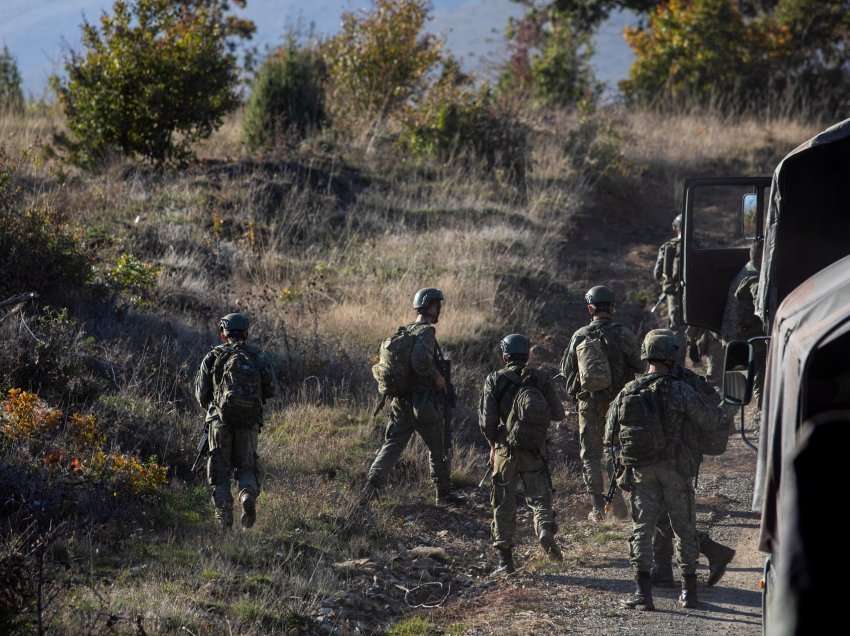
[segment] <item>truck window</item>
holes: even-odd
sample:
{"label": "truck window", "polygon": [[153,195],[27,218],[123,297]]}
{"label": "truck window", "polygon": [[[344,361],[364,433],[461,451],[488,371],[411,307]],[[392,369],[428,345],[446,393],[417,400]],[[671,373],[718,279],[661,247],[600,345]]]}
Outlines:
{"label": "truck window", "polygon": [[746,184],[740,185],[702,185],[695,188],[689,193],[692,197],[693,247],[700,250],[711,249],[748,248],[753,239],[759,235],[759,218],[763,204],[756,187]]}

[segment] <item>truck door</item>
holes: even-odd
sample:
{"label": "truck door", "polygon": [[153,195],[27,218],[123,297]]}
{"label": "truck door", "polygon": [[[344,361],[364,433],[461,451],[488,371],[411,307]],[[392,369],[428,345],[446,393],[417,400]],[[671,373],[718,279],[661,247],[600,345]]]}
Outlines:
{"label": "truck door", "polygon": [[748,261],[748,250],[752,241],[763,239],[763,222],[771,181],[770,177],[730,177],[726,178],[695,178],[686,180],[684,188],[683,234],[684,282],[684,317],[687,324],[719,332],[731,281]]}

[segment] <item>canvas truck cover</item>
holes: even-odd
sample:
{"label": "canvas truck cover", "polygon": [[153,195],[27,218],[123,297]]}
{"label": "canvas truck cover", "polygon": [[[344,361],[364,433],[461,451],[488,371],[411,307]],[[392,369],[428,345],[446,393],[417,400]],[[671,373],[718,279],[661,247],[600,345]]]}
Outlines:
{"label": "canvas truck cover", "polygon": [[778,306],[787,295],[810,276],[850,253],[850,118],[827,129],[796,148],[781,161],[774,172],[764,226],[764,247],[758,297],[756,301],[756,313],[767,326],[771,325]]}
{"label": "canvas truck cover", "polygon": [[787,296],[779,308],[774,319],[765,380],[758,461],[754,494],[753,509],[762,513],[759,547],[763,552],[774,552],[779,536],[783,536],[780,542],[788,540],[787,529],[780,528],[780,520],[787,519],[781,508],[787,505],[793,506],[796,489],[788,463],[797,449],[800,418],[800,397],[807,364],[822,342],[850,319],[850,257],[845,257],[812,277]]}

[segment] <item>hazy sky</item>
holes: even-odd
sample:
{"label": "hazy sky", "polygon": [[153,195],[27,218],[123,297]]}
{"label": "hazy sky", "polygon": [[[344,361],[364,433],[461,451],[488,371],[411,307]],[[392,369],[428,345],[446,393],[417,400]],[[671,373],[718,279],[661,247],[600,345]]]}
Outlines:
{"label": "hazy sky", "polygon": [[[49,75],[60,71],[63,53],[69,47],[79,48],[79,26],[84,15],[90,20],[95,20],[103,10],[112,5],[112,0],[0,0],[0,45],[5,43],[17,58],[27,91],[39,95],[43,92]],[[478,69],[490,67],[504,55],[505,47],[503,32],[509,17],[520,13],[518,6],[509,0],[432,0],[434,10],[429,29],[445,37],[449,49],[462,58],[470,68]],[[370,0],[249,0],[244,14],[257,23],[258,31],[254,43],[262,46],[276,44],[288,26],[314,24],[318,34],[332,34],[338,29],[341,11],[369,7]],[[597,43],[596,71],[604,81],[613,82],[625,76],[631,60],[631,53],[622,38],[622,29],[629,17],[618,14],[602,28]]]}

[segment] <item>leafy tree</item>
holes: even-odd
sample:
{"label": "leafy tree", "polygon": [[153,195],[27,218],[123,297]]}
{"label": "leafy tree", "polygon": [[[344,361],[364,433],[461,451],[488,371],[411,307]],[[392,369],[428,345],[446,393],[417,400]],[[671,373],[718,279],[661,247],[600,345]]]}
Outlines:
{"label": "leafy tree", "polygon": [[238,40],[252,37],[254,25],[231,14],[231,5],[244,8],[245,0],[115,0],[111,13],[102,14],[99,28],[88,22],[83,23],[83,54],[72,52],[66,63],[67,79],[53,78],[53,85],[68,119],[70,139],[66,140],[74,160],[84,165],[94,165],[115,150],[129,156],[139,156],[158,164],[183,161],[190,157],[193,143],[210,135],[221,123],[224,116],[238,106],[238,70],[235,47]]}
{"label": "leafy tree", "polygon": [[253,149],[272,144],[291,132],[302,137],[309,129],[321,126],[326,120],[323,83],[326,74],[325,63],[317,51],[299,46],[293,38],[268,58],[261,67],[253,83],[251,95],[245,110],[243,125],[245,140],[248,146]]}
{"label": "leafy tree", "polygon": [[0,110],[9,110],[18,111],[23,109],[25,103],[22,88],[22,82],[19,70],[15,59],[8,47],[5,46],[0,54]]}
{"label": "leafy tree", "polygon": [[441,43],[423,32],[429,13],[430,4],[425,0],[374,0],[369,12],[343,14],[341,32],[324,44],[323,53],[328,65],[330,96],[329,104],[333,112],[341,117],[364,117],[382,120],[412,97],[421,93],[426,85],[428,74],[436,68],[440,60]]}

